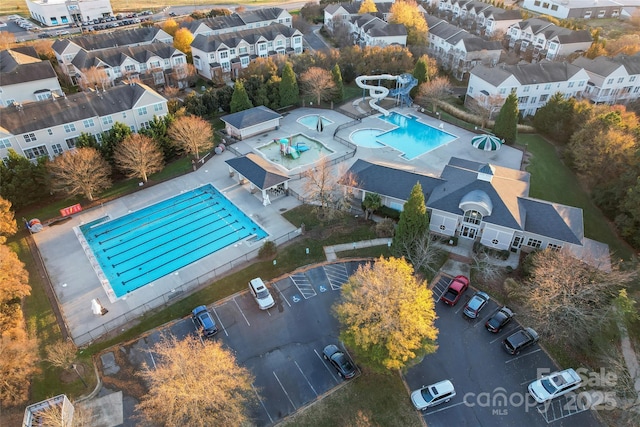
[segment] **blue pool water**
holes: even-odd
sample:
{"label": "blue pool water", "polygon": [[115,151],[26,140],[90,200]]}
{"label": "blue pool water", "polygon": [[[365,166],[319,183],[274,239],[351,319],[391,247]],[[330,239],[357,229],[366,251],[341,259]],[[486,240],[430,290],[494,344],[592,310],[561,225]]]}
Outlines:
{"label": "blue pool water", "polygon": [[105,217],[79,227],[117,297],[122,296],[236,242],[253,236],[258,241],[268,234],[211,185],[206,185],[110,221]]}
{"label": "blue pool water", "polygon": [[[376,135],[372,132],[368,134],[356,135],[356,138],[372,139],[377,142],[393,148],[403,153],[402,156],[409,161],[425,153],[448,143],[456,139],[456,136],[436,128],[420,122],[414,117],[408,117],[394,112],[387,116],[382,115],[377,118],[398,126],[395,129]],[[365,146],[375,147],[369,140]],[[352,141],[359,145],[358,141],[353,139],[352,134]],[[373,131],[369,129],[366,131]]]}
{"label": "blue pool water", "polygon": [[[315,130],[318,122],[318,115],[307,115],[296,120],[301,124],[305,126],[310,129]],[[330,120],[323,116],[321,116],[322,121],[324,128],[334,122]]]}

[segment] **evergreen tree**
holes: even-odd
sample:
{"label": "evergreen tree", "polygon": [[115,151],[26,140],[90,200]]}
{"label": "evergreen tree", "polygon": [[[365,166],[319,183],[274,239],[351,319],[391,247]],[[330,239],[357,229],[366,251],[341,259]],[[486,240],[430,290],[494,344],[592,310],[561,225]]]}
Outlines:
{"label": "evergreen tree", "polygon": [[418,242],[429,230],[429,220],[426,207],[424,195],[421,185],[418,181],[412,189],[409,197],[403,208],[393,240],[392,245],[392,251],[396,257],[405,256],[409,255],[415,251],[415,247]]}
{"label": "evergreen tree", "polygon": [[240,79],[237,79],[234,86],[234,89],[230,104],[230,112],[233,113],[246,110],[253,107],[253,106],[245,89],[244,85]]}
{"label": "evergreen tree", "polygon": [[234,90],[234,89],[227,85],[218,90],[216,94],[219,108],[222,108],[225,112],[230,113],[230,106],[231,100]]}
{"label": "evergreen tree", "polygon": [[515,142],[517,137],[518,111],[518,100],[515,91],[512,91],[506,99],[495,121],[495,124],[493,130],[495,135],[504,140],[506,144],[513,145]]}
{"label": "evergreen tree", "polygon": [[552,96],[546,104],[537,111],[533,119],[533,123],[537,131],[552,138],[557,142],[562,143],[568,143],[571,136],[576,129],[574,125],[574,111],[576,107],[576,102],[575,98],[566,99],[562,93],[558,92]]}
{"label": "evergreen tree", "polygon": [[139,133],[150,137],[157,143],[163,154],[164,161],[169,162],[178,155],[175,145],[170,137],[169,137],[167,132],[170,125],[175,118],[172,114],[169,114],[161,117],[155,116],[149,123],[149,128],[141,129]]}
{"label": "evergreen tree", "polygon": [[282,79],[279,86],[280,102],[280,106],[284,107],[288,106],[297,105],[299,101],[299,90],[297,80],[291,64],[288,61],[284,66],[282,72]]}
{"label": "evergreen tree", "polygon": [[339,64],[336,63],[332,70],[332,75],[336,86],[335,91],[335,95],[333,99],[334,102],[341,102],[344,98],[344,88],[342,76]]}
{"label": "evergreen tree", "polygon": [[36,164],[16,152],[13,148],[9,148],[7,158],[4,162],[0,161],[0,197],[10,201],[14,210],[19,210],[29,205],[46,199],[49,195],[50,190],[48,180],[48,174],[46,170],[46,163],[49,159],[45,156],[39,158]]}
{"label": "evergreen tree", "polygon": [[115,150],[120,143],[126,138],[132,134],[131,128],[128,125],[121,122],[115,122],[111,129],[102,133],[102,140],[99,146],[99,151],[102,156],[110,165],[115,166],[115,162],[113,156]]}

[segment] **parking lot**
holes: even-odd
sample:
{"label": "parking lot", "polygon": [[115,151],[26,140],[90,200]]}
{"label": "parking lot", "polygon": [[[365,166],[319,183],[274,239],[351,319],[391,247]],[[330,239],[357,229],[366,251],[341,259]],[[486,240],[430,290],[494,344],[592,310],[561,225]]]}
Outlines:
{"label": "parking lot", "polygon": [[[214,337],[233,350],[240,364],[250,369],[255,377],[254,386],[256,393],[255,403],[250,414],[258,426],[270,425],[306,405],[343,382],[334,369],[322,356],[323,348],[329,344],[338,344],[338,323],[329,309],[339,295],[340,288],[357,268],[359,263],[349,262],[316,267],[291,275],[268,285],[277,305],[265,311],[259,310],[256,303],[248,292],[239,293],[208,308],[221,331]],[[179,338],[197,333],[189,316],[163,329],[157,331],[127,346],[126,352],[129,363],[139,368],[144,361],[150,367],[157,363],[150,348],[161,339],[162,333],[169,333]],[[132,413],[124,413],[124,419],[131,419]]]}
{"label": "parking lot", "polygon": [[[438,316],[436,324],[440,331],[438,339],[439,348],[435,354],[428,355],[421,363],[409,370],[405,377],[411,390],[446,379],[452,381],[456,390],[456,396],[448,402],[425,411],[423,416],[429,427],[458,425],[507,426],[579,425],[585,427],[601,425],[589,408],[579,404],[574,394],[563,396],[546,405],[537,405],[528,394],[527,385],[543,374],[557,370],[550,357],[536,344],[523,350],[519,355],[513,356],[502,349],[502,341],[520,328],[517,316],[497,334],[490,333],[483,325],[500,306],[492,299],[475,320],[468,319],[462,313],[465,303],[473,296],[474,290],[469,288],[455,306],[450,307],[438,301],[452,278],[444,275],[434,282],[433,290]],[[540,336],[540,343],[544,344],[544,336]]]}
{"label": "parking lot", "polygon": [[[294,273],[268,285],[277,305],[262,312],[249,293],[243,292],[208,307],[220,329],[215,337],[235,352],[238,362],[251,370],[255,378],[253,387],[257,397],[249,411],[257,426],[271,426],[344,382],[322,357],[322,349],[329,344],[338,344],[338,324],[330,309],[339,296],[339,290],[361,263],[348,262],[314,267]],[[524,350],[517,356],[508,355],[502,348],[502,340],[520,327],[514,319],[495,335],[485,330],[484,323],[499,306],[492,300],[482,311],[478,319],[470,320],[463,316],[462,309],[474,292],[470,287],[454,308],[436,301],[437,318],[436,324],[440,331],[438,351],[410,369],[404,377],[411,390],[446,379],[451,380],[458,394],[450,401],[422,413],[429,427],[460,425],[489,426],[513,426],[578,425],[585,427],[600,425],[588,407],[573,396],[567,395],[544,405],[536,405],[527,393],[527,385],[542,374],[554,371],[555,367],[548,355],[536,344]],[[126,346],[125,353],[130,364],[138,369],[144,360],[150,367],[156,363],[150,348],[161,338],[162,333],[169,333],[179,338],[197,333],[189,316]],[[452,278],[443,274],[434,284],[434,297],[437,301]],[[135,425],[131,404],[124,404],[124,425]],[[110,358],[108,354],[102,356],[103,363]]]}

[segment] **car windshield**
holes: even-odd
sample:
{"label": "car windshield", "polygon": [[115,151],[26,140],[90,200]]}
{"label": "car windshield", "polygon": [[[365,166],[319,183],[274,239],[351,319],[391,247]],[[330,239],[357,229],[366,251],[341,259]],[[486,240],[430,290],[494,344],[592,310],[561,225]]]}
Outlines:
{"label": "car windshield", "polygon": [[212,327],[213,327],[214,323],[212,319],[207,313],[204,313],[199,316],[199,317],[203,326],[208,329]]}
{"label": "car windshield", "polygon": [[550,378],[545,378],[541,380],[541,383],[544,389],[550,394],[551,394],[555,393],[556,389],[555,385],[552,382]]}
{"label": "car windshield", "polygon": [[482,301],[480,298],[476,297],[475,297],[468,303],[469,308],[476,309],[481,305]]}
{"label": "car windshield", "polygon": [[353,366],[348,359],[345,358],[347,357],[342,356],[339,361],[341,367],[343,371],[348,373],[354,370]]}
{"label": "car windshield", "polygon": [[[421,392],[422,396],[426,403],[427,402],[428,403],[432,401],[434,397],[435,391],[435,390],[432,392],[429,387],[426,387],[421,390]],[[430,388],[434,388],[435,389],[436,388],[432,387]]]}
{"label": "car windshield", "polygon": [[266,298],[270,295],[267,289],[264,288],[260,288],[263,290],[257,290],[257,298],[262,299]]}

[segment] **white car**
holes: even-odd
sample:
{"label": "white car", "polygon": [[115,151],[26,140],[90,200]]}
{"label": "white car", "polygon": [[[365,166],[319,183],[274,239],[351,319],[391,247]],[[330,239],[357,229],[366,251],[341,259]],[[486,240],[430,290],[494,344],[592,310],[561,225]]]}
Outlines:
{"label": "white car", "polygon": [[260,309],[263,310],[269,309],[275,305],[275,302],[268,289],[263,282],[261,278],[254,278],[249,283],[249,290],[251,294],[257,302]]}
{"label": "white car", "polygon": [[559,372],[552,373],[537,380],[528,385],[528,391],[537,403],[542,403],[563,395],[580,387],[582,380],[581,378],[574,369],[570,368]]}
{"label": "white car", "polygon": [[448,401],[456,395],[456,394],[453,384],[448,380],[444,380],[428,386],[425,386],[411,393],[411,399],[414,406],[417,410],[424,410]]}

